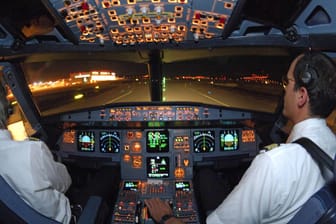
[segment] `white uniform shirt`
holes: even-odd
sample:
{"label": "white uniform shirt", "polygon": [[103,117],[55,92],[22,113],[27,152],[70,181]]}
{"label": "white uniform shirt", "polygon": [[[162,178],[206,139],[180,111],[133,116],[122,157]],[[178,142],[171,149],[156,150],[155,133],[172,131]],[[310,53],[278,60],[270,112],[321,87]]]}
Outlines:
{"label": "white uniform shirt", "polygon": [[272,150],[258,155],[253,161],[239,183],[218,208],[211,213],[207,218],[207,224],[231,223],[238,224],[240,223],[245,224],[262,223],[283,224],[289,222],[307,200],[311,196],[324,185],[326,180],[322,177],[321,172],[318,166],[303,147],[297,144],[290,143],[301,137],[308,137],[318,145],[328,154],[333,158],[336,151],[336,138],[333,132],[328,128],[324,119],[318,119],[314,118],[305,120],[295,125],[290,135],[287,140],[288,144],[284,144]]}
{"label": "white uniform shirt", "polygon": [[65,166],[61,163],[55,162],[51,153],[47,146],[41,141],[13,141],[8,130],[0,130],[0,174],[15,191],[33,208],[46,216],[63,223],[69,223],[71,218],[71,213],[69,199],[63,194],[67,190],[71,183],[71,179]]}

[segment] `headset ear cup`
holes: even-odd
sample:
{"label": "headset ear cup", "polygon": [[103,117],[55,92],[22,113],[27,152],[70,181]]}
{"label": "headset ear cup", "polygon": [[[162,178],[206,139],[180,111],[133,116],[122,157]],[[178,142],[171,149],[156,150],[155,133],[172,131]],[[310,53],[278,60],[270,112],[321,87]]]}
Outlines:
{"label": "headset ear cup", "polygon": [[303,84],[308,85],[310,82],[312,78],[312,76],[310,72],[308,71],[304,71],[304,72],[301,77],[301,82],[302,80]]}
{"label": "headset ear cup", "polygon": [[301,76],[300,77],[300,78],[302,82],[306,87],[310,87],[311,84],[316,80],[318,76],[316,71],[315,70],[315,69],[310,66],[308,65],[310,64],[306,64],[305,69]]}

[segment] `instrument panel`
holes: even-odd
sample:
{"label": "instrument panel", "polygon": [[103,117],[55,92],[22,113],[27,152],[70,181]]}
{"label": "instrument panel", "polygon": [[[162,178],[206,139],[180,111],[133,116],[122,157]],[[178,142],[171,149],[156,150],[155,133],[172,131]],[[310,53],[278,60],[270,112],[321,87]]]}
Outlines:
{"label": "instrument panel", "polygon": [[243,120],[252,119],[253,113],[237,110],[228,110],[221,108],[190,105],[170,105],[158,106],[152,105],[150,106],[130,106],[106,108],[88,111],[75,112],[61,115],[65,128],[59,142],[59,153],[64,161],[80,160],[80,158],[93,159],[107,163],[120,164],[122,179],[191,179],[193,175],[193,167],[228,158],[252,158],[257,154],[260,141],[256,132],[253,128],[245,126]]}
{"label": "instrument panel", "polygon": [[200,223],[200,217],[193,186],[194,167],[219,163],[224,163],[229,160],[248,160],[254,158],[259,150],[260,139],[255,129],[248,125],[253,119],[253,113],[245,111],[228,109],[203,105],[186,104],[182,105],[166,104],[168,105],[142,105],[99,108],[87,111],[74,112],[61,115],[60,119],[64,122],[64,130],[58,143],[59,147],[59,154],[64,162],[71,162],[87,164],[90,159],[98,163],[119,164],[122,179],[110,223],[141,223],[150,224],[154,223],[144,202],[146,198],[158,197],[169,202],[176,217],[185,223],[192,224]]}
{"label": "instrument panel", "polygon": [[66,0],[62,1],[54,0],[50,0],[49,4],[57,14],[63,22],[67,25],[79,42],[87,43],[91,43],[125,45],[134,45],[144,43],[169,43],[174,42],[178,43],[187,40],[194,40],[215,38],[220,37],[227,21],[230,17],[236,3],[234,0],[225,0],[227,1],[213,0],[210,2],[204,2],[200,0],[114,0]]}

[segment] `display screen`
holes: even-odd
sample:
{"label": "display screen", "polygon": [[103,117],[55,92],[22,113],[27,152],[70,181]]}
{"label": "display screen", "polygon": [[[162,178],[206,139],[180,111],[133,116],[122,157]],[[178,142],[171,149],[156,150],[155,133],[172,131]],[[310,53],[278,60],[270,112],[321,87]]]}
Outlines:
{"label": "display screen", "polygon": [[183,191],[187,192],[190,191],[191,187],[189,182],[187,181],[179,181],[175,183],[175,190],[178,191]]}
{"label": "display screen", "polygon": [[158,156],[154,157],[148,157],[146,161],[147,163],[147,177],[150,178],[168,178],[169,176],[169,157],[163,157]]}
{"label": "display screen", "polygon": [[148,131],[146,134],[146,144],[147,152],[152,153],[169,152],[169,132],[165,130],[166,131],[160,131],[156,130],[154,131]]}
{"label": "display screen", "polygon": [[95,136],[93,131],[79,131],[77,137],[77,145],[78,151],[80,151],[93,152],[95,149]]}
{"label": "display screen", "polygon": [[239,131],[237,130],[227,129],[229,130],[221,130],[220,133],[220,150],[223,151],[228,151],[237,150],[239,146]]}
{"label": "display screen", "polygon": [[115,131],[104,131],[100,132],[99,145],[100,143],[100,150],[101,152],[112,153],[118,153],[120,150],[120,140],[119,133]]}
{"label": "display screen", "polygon": [[193,134],[193,142],[194,152],[197,153],[202,153],[213,152],[215,148],[215,132],[210,130],[203,130],[201,131],[194,131]]}
{"label": "display screen", "polygon": [[139,182],[137,181],[125,181],[124,183],[123,190],[133,191],[137,191],[139,186]]}

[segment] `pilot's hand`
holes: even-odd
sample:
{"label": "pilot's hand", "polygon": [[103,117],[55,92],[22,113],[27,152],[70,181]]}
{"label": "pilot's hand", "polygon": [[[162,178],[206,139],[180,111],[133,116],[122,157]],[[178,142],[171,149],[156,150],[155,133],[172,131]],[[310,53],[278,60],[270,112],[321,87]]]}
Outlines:
{"label": "pilot's hand", "polygon": [[152,199],[147,199],[146,198],[145,203],[152,217],[156,222],[160,222],[161,218],[165,215],[172,215],[173,213],[173,212],[168,202],[166,201],[164,201],[158,198],[150,198]]}

